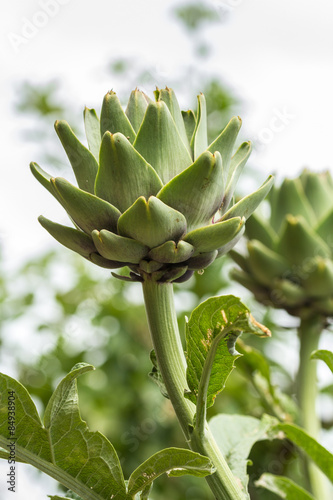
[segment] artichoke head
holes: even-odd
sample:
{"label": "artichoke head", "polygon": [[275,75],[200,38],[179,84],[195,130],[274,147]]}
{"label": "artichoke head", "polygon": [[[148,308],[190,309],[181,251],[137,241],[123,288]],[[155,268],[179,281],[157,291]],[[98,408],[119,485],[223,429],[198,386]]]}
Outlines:
{"label": "artichoke head", "polygon": [[30,164],[32,172],[37,179],[64,207],[75,227],[62,226],[43,217],[39,218],[41,225],[59,242],[99,266],[112,269],[128,266],[131,271],[129,279],[139,281],[148,278],[158,281],[185,281],[197,270],[204,268],[233,247],[244,231],[245,221],[265,197],[272,186],[272,176],[255,192],[232,205],[233,195],[237,180],[250,154],[251,144],[245,141],[233,155],[234,146],[241,124],[240,117],[233,117],[220,135],[209,145],[207,138],[207,124],[205,99],[203,94],[199,94],[197,116],[191,111],[181,112],[173,89],[156,89],[154,101],[136,88],[131,94],[125,111],[115,92],[109,91],[104,98],[99,119],[94,109],[85,108],[84,119],[88,148],[82,144],[65,121],[56,121],[55,128],[73,169],[77,182],[77,187],[61,177],[54,178],[34,163]]}
{"label": "artichoke head", "polygon": [[241,269],[234,269],[231,274],[234,279],[253,292],[257,300],[267,305],[284,309],[292,315],[305,318],[318,314],[327,318],[333,316],[333,181],[329,172],[317,173],[304,170],[298,178],[284,180],[279,188],[274,187],[268,198],[270,206],[270,218],[265,218],[257,214],[252,215],[246,225],[247,246],[248,254],[244,256],[234,251],[231,252],[231,256]]}

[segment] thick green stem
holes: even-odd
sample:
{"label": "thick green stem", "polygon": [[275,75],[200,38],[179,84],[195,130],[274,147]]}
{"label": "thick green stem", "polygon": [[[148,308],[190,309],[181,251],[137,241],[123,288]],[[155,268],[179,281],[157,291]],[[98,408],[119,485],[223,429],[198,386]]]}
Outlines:
{"label": "thick green stem", "polygon": [[195,414],[195,406],[184,397],[184,390],[187,386],[186,377],[186,363],[184,353],[179,334],[177,319],[174,307],[173,290],[173,285],[169,283],[157,283],[148,279],[143,282],[143,291],[148,321],[154,347],[158,363],[168,394],[189,446],[194,450],[209,457],[216,468],[216,472],[206,478],[209,485],[217,500],[244,500],[244,495],[236,479],[233,475],[206,425],[206,431],[203,435],[193,431],[193,418]]}
{"label": "thick green stem", "polygon": [[[299,327],[300,349],[300,362],[297,380],[298,399],[301,411],[301,415],[302,425],[309,435],[318,440],[320,428],[320,422],[316,412],[317,386],[317,365],[316,361],[310,359],[311,353],[318,348],[318,343],[321,332],[324,327],[324,319],[320,316],[316,316],[306,319],[302,319]],[[319,500],[327,498],[326,478],[316,466],[311,462],[307,462],[307,466],[309,477],[311,487],[316,498]]]}

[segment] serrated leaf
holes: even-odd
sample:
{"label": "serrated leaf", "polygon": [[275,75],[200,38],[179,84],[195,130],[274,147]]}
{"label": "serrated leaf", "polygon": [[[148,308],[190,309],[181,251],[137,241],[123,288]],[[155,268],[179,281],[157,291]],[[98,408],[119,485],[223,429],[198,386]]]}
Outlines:
{"label": "serrated leaf", "polygon": [[200,477],[204,477],[214,472],[213,466],[208,458],[189,450],[177,448],[167,448],[153,455],[136,469],[129,478],[128,485],[128,495],[134,495],[143,490],[157,478],[162,474],[166,473],[170,476],[179,476],[188,474]]}
{"label": "serrated leaf", "polygon": [[324,361],[332,372],[333,374],[333,354],[331,351],[325,350],[315,350],[311,355],[311,359],[318,359]]}
{"label": "serrated leaf", "polygon": [[[72,370],[58,385],[47,406],[43,426],[33,402],[27,391],[20,383],[5,375],[0,374],[0,415],[7,415],[8,407],[7,395],[8,391],[14,391],[15,395],[16,428],[15,435],[15,450],[17,459],[30,464],[46,473],[87,500],[109,500],[111,495],[120,500],[126,498],[125,485],[118,457],[111,443],[99,432],[91,432],[84,421],[82,421],[79,413],[76,377],[94,368],[90,365],[82,363],[74,366]],[[0,421],[0,445],[5,448],[8,443],[7,418]]]}
{"label": "serrated leaf", "polygon": [[[271,430],[277,423],[276,419],[268,415],[264,415],[261,420],[253,417],[240,415],[221,414],[214,417],[209,421],[209,425],[216,442],[222,453],[226,458],[229,466],[234,475],[240,480],[245,492],[247,492],[249,477],[247,473],[248,458],[252,447],[256,442],[272,438]],[[247,498],[250,498],[247,493]]]}
{"label": "serrated leaf", "polygon": [[187,360],[187,379],[190,392],[186,393],[186,397],[196,404],[199,388],[205,381],[201,380],[206,362],[210,355],[211,348],[215,354],[211,367],[210,376],[207,392],[207,407],[213,406],[216,395],[224,388],[226,381],[234,367],[234,361],[240,356],[235,349],[236,340],[242,332],[250,332],[261,335],[268,335],[268,330],[254,320],[246,306],[242,304],[238,298],[231,295],[219,297],[213,297],[200,304],[192,313],[189,321],[186,326]]}
{"label": "serrated leaf", "polygon": [[333,483],[333,455],[313,438],[306,433],[303,429],[293,424],[285,423],[281,423],[276,426],[276,428],[284,433],[286,437],[304,451],[331,481]]}
{"label": "serrated leaf", "polygon": [[271,474],[266,473],[261,476],[259,480],[255,483],[257,487],[261,487],[266,489],[276,494],[281,498],[289,500],[314,500],[316,499],[301,487],[288,478]]}

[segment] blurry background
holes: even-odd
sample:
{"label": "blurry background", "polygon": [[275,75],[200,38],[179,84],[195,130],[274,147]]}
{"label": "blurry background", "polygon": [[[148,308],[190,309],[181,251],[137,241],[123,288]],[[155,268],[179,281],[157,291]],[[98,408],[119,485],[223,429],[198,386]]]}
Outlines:
{"label": "blurry background", "polygon": [[[125,104],[131,89],[137,86],[151,95],[156,85],[174,87],[182,109],[196,108],[196,95],[202,91],[206,94],[211,135],[217,134],[234,114],[241,115],[243,122],[240,140],[253,140],[254,151],[239,186],[243,194],[253,189],[271,173],[277,173],[278,183],[284,175],[295,176],[305,167],[320,171],[333,166],[331,143],[332,139],[333,37],[331,26],[333,6],[328,0],[278,0],[132,1],[29,0],[23,3],[13,0],[0,17],[2,48],[0,58],[2,73],[0,98],[2,151],[1,159],[0,278],[0,355],[1,371],[18,378],[28,388],[41,413],[59,379],[79,360],[94,364],[97,370],[84,376],[79,382],[81,413],[92,429],[104,432],[117,448],[127,475],[142,461],[164,446],[184,444],[168,400],[164,399],[147,375],[151,368],[148,353],[151,347],[138,284],[125,284],[110,277],[107,271],[96,268],[60,246],[40,227],[36,219],[40,213],[61,223],[67,223],[67,215],[30,174],[28,164],[32,159],[53,174],[67,177],[70,170],[65,155],[53,129],[55,119],[66,119],[83,139],[82,113],[84,106],[93,107],[99,112],[104,93],[113,88]],[[229,281],[228,270],[231,264],[224,258],[176,290],[176,302],[182,330],[185,315],[209,295],[228,292],[240,295],[258,318],[270,325],[277,317],[252,302],[247,292]],[[272,383],[289,393],[288,407],[293,412],[293,375],[297,369],[297,340],[293,319],[278,312],[278,323],[284,328],[273,327],[273,338],[255,345],[270,359]],[[259,416],[265,411],[272,411],[263,388],[249,383],[250,366],[240,362],[215,410]],[[252,484],[264,470],[280,474],[287,470],[295,479],[299,475],[293,450],[278,442],[256,444],[252,458],[256,465],[249,468]],[[202,500],[211,497],[204,482],[196,479],[160,479],[155,483],[153,499]],[[28,466],[19,465],[16,500],[29,497],[40,500],[59,491],[56,483]],[[329,398],[333,388],[324,383],[329,373],[320,365],[323,389],[322,400],[324,425],[329,426],[333,411]],[[8,465],[0,462],[0,490],[7,500],[5,480]],[[259,491],[251,493],[253,499],[274,500],[275,495]],[[275,413],[279,413],[280,395],[276,389]],[[330,337],[323,335],[323,346],[330,348]],[[326,445],[332,447],[332,439],[328,434],[323,437]]]}

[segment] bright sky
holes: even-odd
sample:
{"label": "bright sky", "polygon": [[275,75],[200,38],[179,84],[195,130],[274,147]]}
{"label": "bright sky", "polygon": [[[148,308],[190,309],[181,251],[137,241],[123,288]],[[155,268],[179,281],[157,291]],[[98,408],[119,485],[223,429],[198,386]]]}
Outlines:
{"label": "bright sky", "polygon": [[[333,33],[332,26],[333,4],[330,0],[207,0],[215,9],[219,21],[205,30],[205,37],[213,47],[213,56],[206,61],[193,61],[193,54],[188,38],[170,14],[172,6],[181,2],[161,2],[154,0],[129,1],[96,0],[92,2],[76,0],[14,0],[6,3],[6,12],[1,12],[0,23],[2,46],[0,61],[2,71],[0,99],[1,118],[0,127],[2,141],[0,242],[3,248],[6,265],[12,268],[25,257],[42,253],[56,244],[35,220],[41,213],[60,222],[66,222],[65,214],[29,173],[28,165],[31,160],[36,160],[36,148],[22,140],[22,131],[26,125],[13,109],[16,85],[25,79],[37,85],[59,77],[70,95],[76,95],[76,102],[72,104],[80,111],[84,106],[101,101],[103,96],[114,84],[104,70],[106,65],[113,57],[131,56],[139,58],[142,66],[155,68],[156,84],[162,86],[168,83],[168,75],[174,74],[188,61],[201,66],[204,73],[212,69],[243,99],[243,136],[252,139],[257,147],[251,163],[259,169],[263,180],[270,173],[275,172],[279,175],[295,175],[305,166],[317,170],[333,167],[332,145],[333,77]],[[23,478],[16,500],[26,498]],[[35,500],[45,499],[45,495],[36,491]],[[182,104],[187,107],[192,95]]]}

